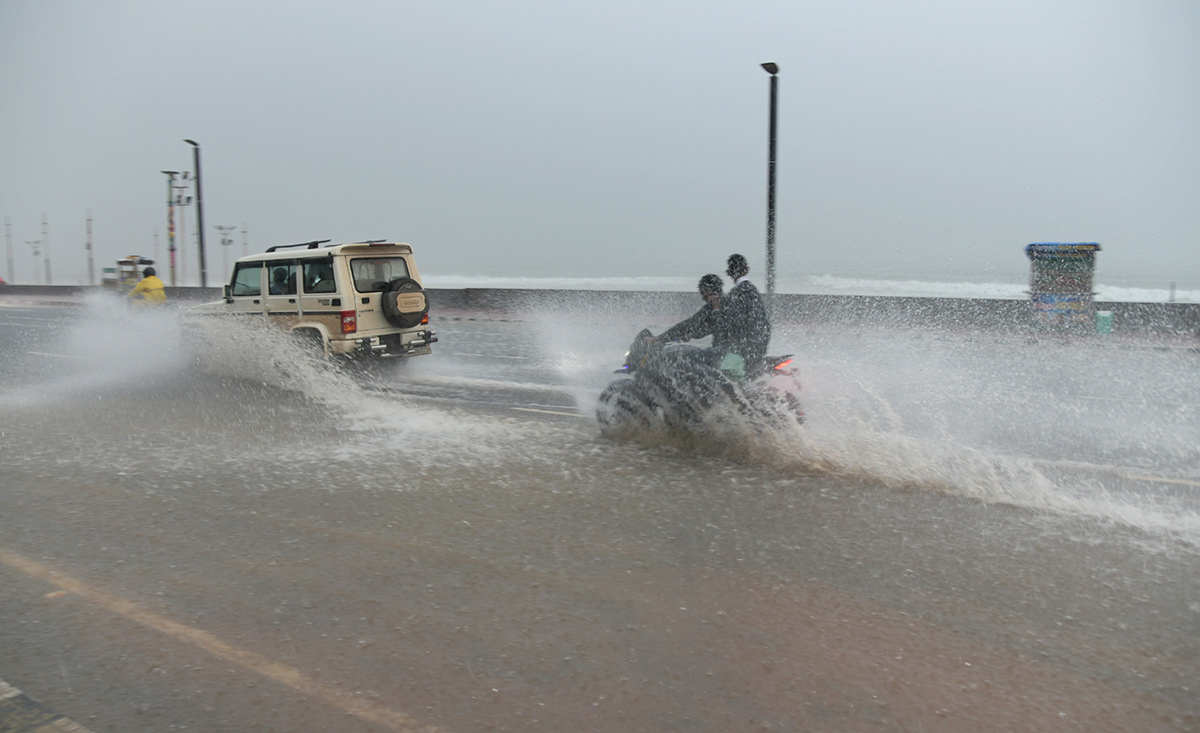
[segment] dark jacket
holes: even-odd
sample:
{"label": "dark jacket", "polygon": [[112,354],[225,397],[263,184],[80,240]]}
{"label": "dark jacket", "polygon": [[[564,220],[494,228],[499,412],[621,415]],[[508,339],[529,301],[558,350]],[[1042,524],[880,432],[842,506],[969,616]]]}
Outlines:
{"label": "dark jacket", "polygon": [[731,333],[731,350],[739,354],[745,359],[748,371],[757,370],[765,359],[771,335],[771,324],[764,304],[757,288],[748,281],[743,281],[733,287],[725,297],[725,306],[728,310],[727,316]]}
{"label": "dark jacket", "polygon": [[713,304],[707,302],[693,315],[663,332],[658,339],[665,341],[687,341],[713,335],[712,347],[724,351],[730,350],[734,342],[734,334],[729,317],[728,304],[723,296],[720,309],[714,308]]}

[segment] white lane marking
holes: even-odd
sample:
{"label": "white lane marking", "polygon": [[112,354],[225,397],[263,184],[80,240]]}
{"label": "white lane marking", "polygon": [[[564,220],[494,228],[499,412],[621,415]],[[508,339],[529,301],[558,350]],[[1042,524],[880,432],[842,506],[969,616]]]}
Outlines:
{"label": "white lane marking", "polygon": [[1117,475],[1126,479],[1157,483],[1175,484],[1196,487],[1200,487],[1200,481],[1164,477],[1149,475],[1127,473],[1118,471]]}
{"label": "white lane marking", "polygon": [[453,352],[452,355],[457,356],[475,357],[500,359],[521,360],[527,360],[528,357],[507,355],[486,355],[481,353],[459,352]]}
{"label": "white lane marking", "polygon": [[575,412],[569,413],[531,408],[517,407],[512,407],[513,410],[552,415],[586,418],[588,416]]}
{"label": "white lane marking", "polygon": [[58,358],[82,360],[87,360],[87,358],[78,356],[34,351],[26,351],[27,354],[35,355]]}
{"label": "white lane marking", "polygon": [[1200,407],[1200,404],[1183,402],[1178,403],[1164,402],[1158,402],[1152,403],[1148,400],[1143,398],[1122,398],[1108,397],[1086,396],[1078,396],[1078,399],[1096,401],[1112,402],[1129,403],[1145,405],[1150,405],[1166,407]]}
{"label": "white lane marking", "polygon": [[19,321],[24,322],[35,322],[39,323],[44,322],[51,322],[60,321],[63,319],[57,318],[31,316],[16,316],[5,314],[5,321],[1,325],[15,325],[15,322]]}
{"label": "white lane marking", "polygon": [[355,716],[402,733],[436,733],[437,728],[422,725],[408,714],[388,708],[374,701],[322,682],[290,666],[273,661],[256,653],[226,643],[211,633],[176,622],[146,610],[118,596],[96,588],[43,564],[7,550],[0,548],[0,563],[81,597],[129,619],[181,641],[194,645],[213,655],[269,678],[309,696],[317,697]]}
{"label": "white lane marking", "polygon": [[1072,469],[1078,471],[1088,471],[1096,473],[1105,473],[1130,480],[1154,483],[1174,484],[1195,487],[1200,487],[1200,481],[1187,479],[1166,477],[1134,472],[1133,470],[1123,467],[1086,464],[1072,461],[1062,461],[1034,460],[1035,465],[1061,469]]}

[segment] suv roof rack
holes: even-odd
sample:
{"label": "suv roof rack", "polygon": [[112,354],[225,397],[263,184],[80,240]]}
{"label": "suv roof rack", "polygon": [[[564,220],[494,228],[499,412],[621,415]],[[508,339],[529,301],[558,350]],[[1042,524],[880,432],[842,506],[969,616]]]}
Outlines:
{"label": "suv roof rack", "polygon": [[297,247],[304,247],[310,249],[315,249],[320,245],[332,241],[328,239],[285,245],[276,245],[266,249],[267,254],[281,249]]}

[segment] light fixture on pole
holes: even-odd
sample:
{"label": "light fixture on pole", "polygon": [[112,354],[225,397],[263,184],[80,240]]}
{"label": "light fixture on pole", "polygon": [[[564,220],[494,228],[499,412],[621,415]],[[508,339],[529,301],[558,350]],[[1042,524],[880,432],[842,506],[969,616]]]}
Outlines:
{"label": "light fixture on pole", "polygon": [[769,134],[767,243],[766,260],[766,287],[768,295],[773,293],[775,284],[775,209],[776,187],[776,137],[778,73],[779,69],[777,64],[769,62],[760,65],[770,76],[770,111]]}
{"label": "light fixture on pole", "polygon": [[187,138],[183,141],[193,146],[196,188],[197,224],[199,235],[200,287],[207,287],[204,233],[204,226],[202,200],[200,156],[200,148],[199,143]]}

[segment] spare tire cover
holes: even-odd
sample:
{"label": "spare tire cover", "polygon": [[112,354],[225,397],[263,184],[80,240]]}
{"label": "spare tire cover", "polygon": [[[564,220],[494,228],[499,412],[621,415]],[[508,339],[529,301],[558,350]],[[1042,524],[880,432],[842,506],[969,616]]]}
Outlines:
{"label": "spare tire cover", "polygon": [[400,328],[412,328],[418,326],[429,310],[426,294],[419,283],[408,277],[402,277],[389,281],[381,293],[382,308],[386,318],[391,323]]}

